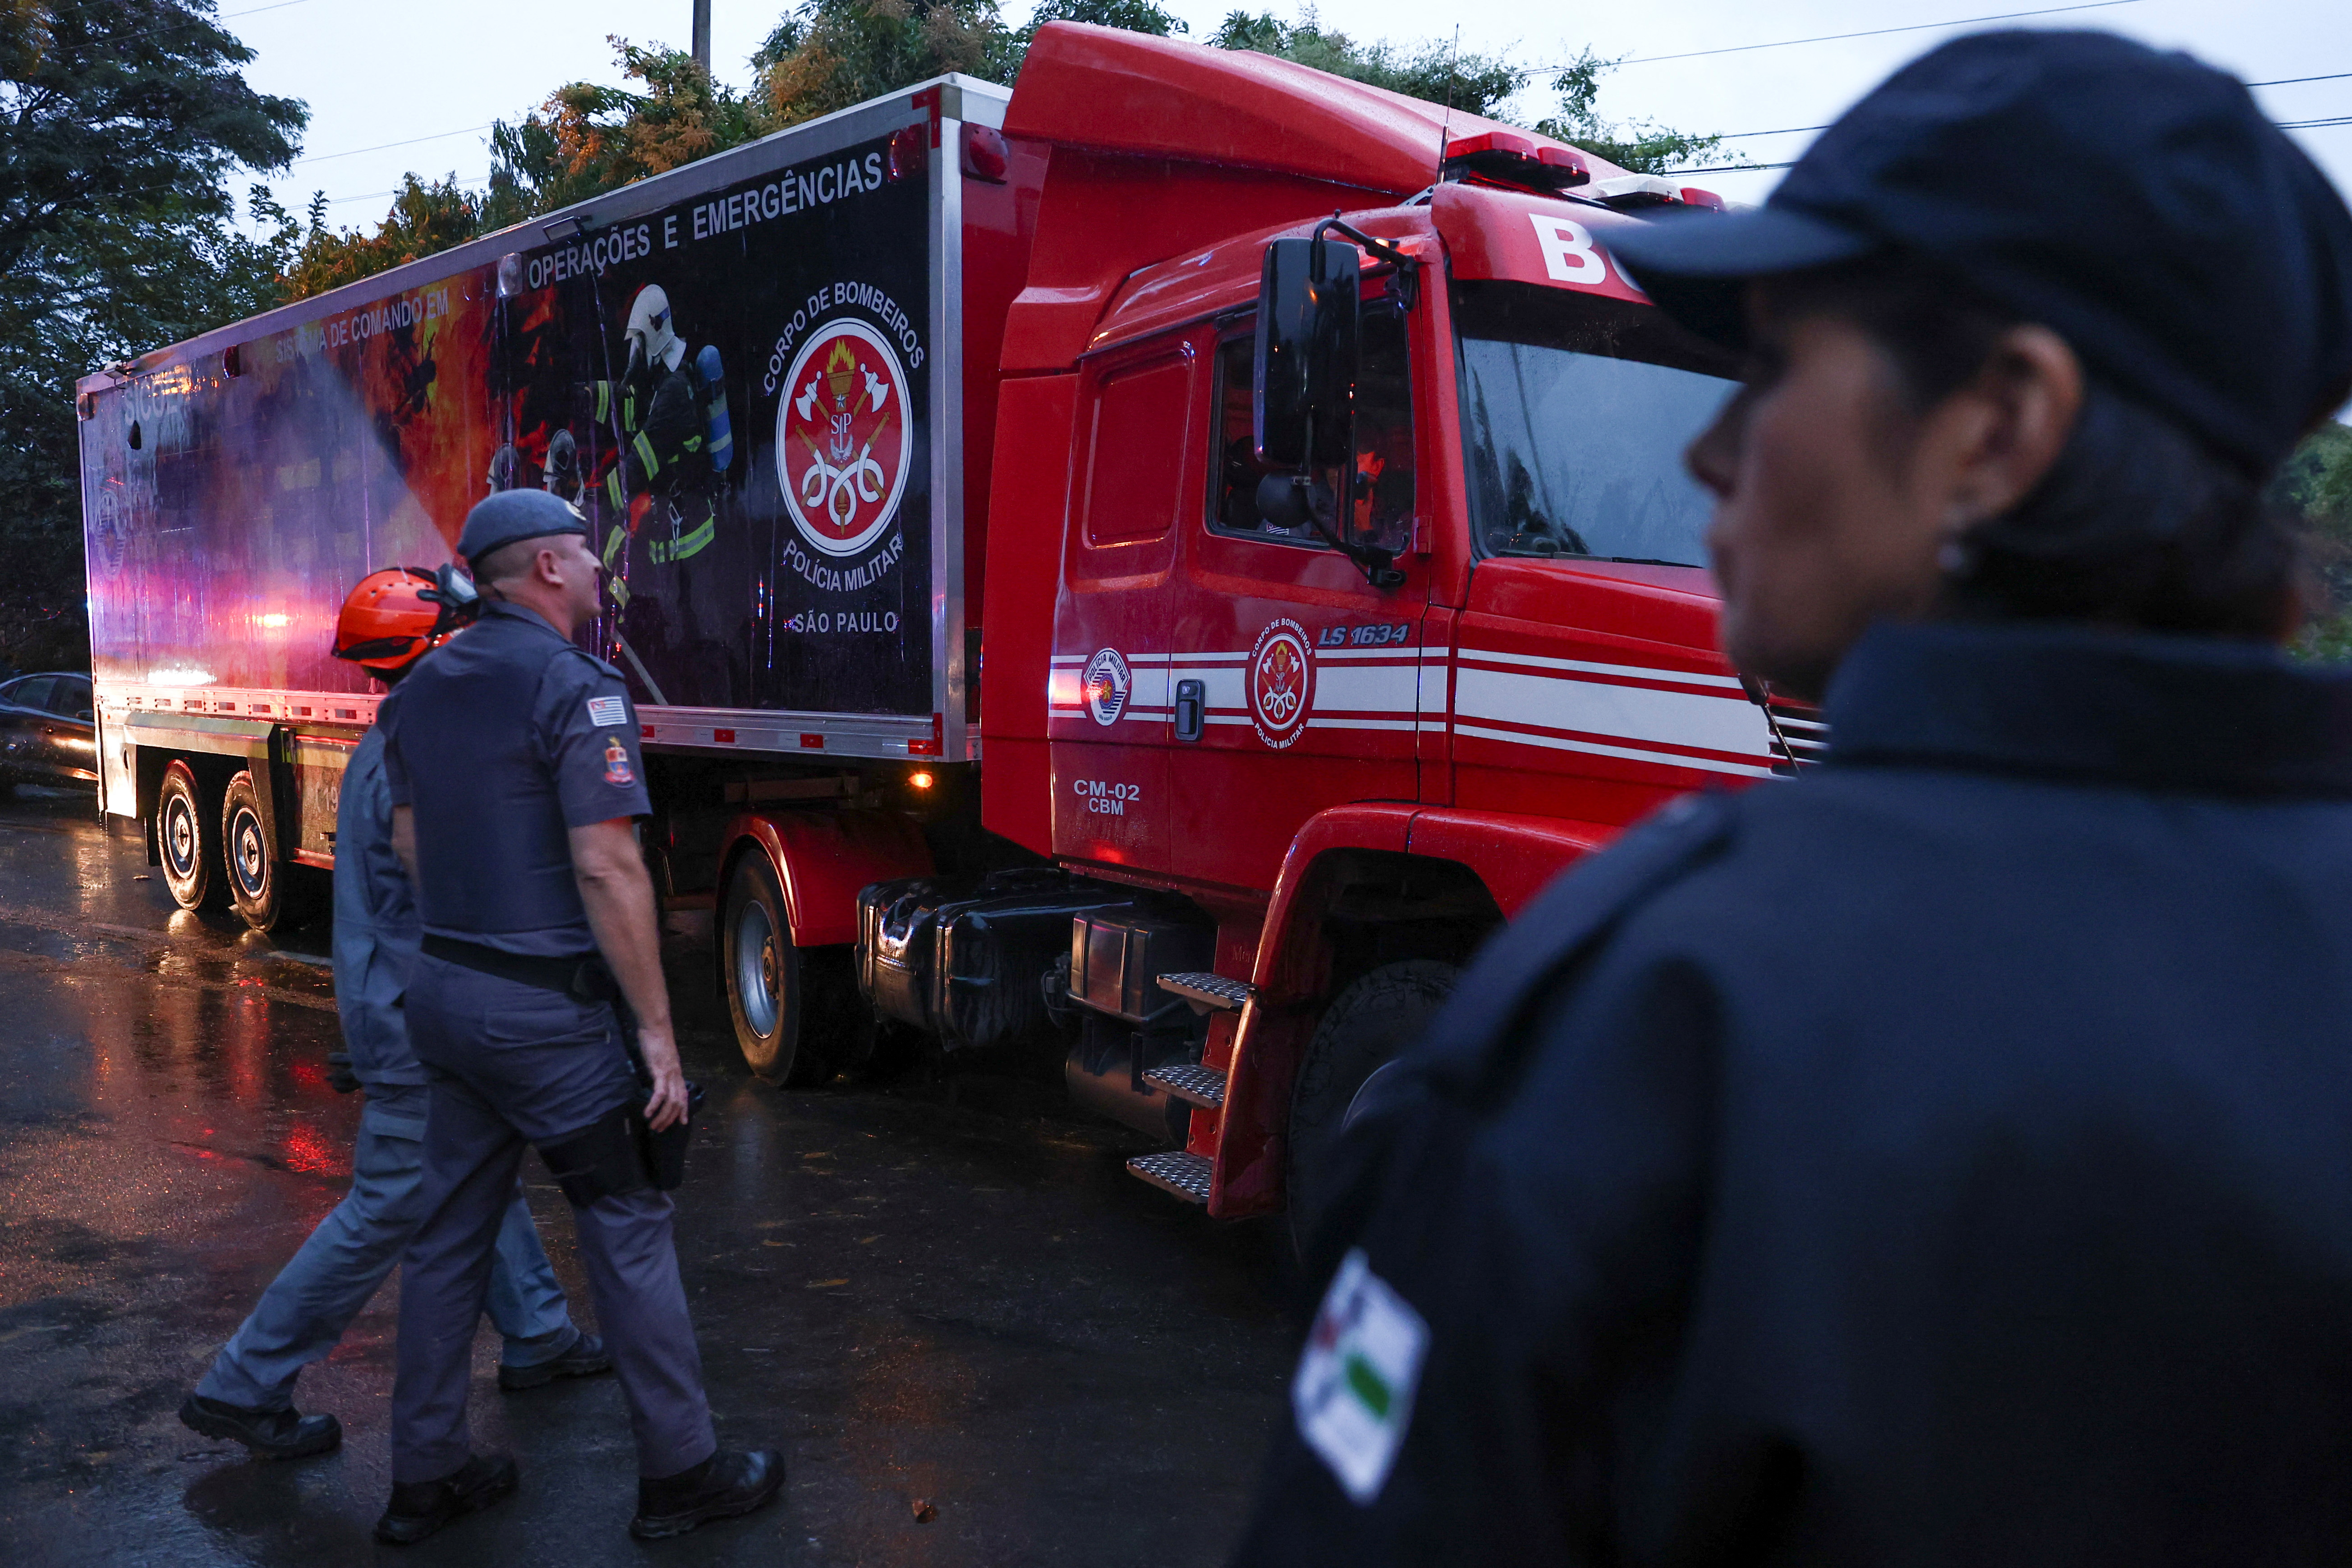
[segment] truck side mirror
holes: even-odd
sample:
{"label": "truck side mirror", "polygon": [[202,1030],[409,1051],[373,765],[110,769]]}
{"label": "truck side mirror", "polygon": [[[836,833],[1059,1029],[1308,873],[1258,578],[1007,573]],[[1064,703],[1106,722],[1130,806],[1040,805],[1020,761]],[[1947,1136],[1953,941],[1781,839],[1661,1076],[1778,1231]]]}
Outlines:
{"label": "truck side mirror", "polygon": [[1312,464],[1338,464],[1349,460],[1351,404],[1360,354],[1360,258],[1353,247],[1315,239],[1284,238],[1269,243],[1263,266],[1254,349],[1254,447],[1256,458],[1264,468],[1298,471]]}

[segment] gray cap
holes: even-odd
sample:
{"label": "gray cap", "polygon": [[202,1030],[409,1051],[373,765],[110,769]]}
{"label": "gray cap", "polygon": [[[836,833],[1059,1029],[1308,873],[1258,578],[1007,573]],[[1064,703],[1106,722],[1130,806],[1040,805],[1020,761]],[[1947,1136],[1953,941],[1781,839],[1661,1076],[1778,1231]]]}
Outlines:
{"label": "gray cap", "polygon": [[583,515],[563,500],[541,489],[520,489],[496,492],[473,508],[466,519],[457,547],[457,553],[471,565],[494,550],[518,541],[565,534],[587,535],[589,530]]}

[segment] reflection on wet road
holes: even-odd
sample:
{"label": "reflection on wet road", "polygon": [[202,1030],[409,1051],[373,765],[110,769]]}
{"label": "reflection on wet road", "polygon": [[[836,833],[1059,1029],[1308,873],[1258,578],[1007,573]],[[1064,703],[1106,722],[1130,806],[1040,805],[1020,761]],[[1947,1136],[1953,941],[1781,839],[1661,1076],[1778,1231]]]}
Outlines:
{"label": "reflection on wet road", "polygon": [[[176,1405],[270,1277],[344,1191],[360,1100],[331,1090],[324,1060],[338,1040],[322,930],[253,937],[230,919],[176,912],[133,836],[101,832],[85,797],[51,796],[0,805],[0,1535],[21,1563],[639,1563],[1177,1565],[1215,1563],[1235,1530],[1296,1343],[1277,1230],[1210,1225],[1124,1174],[1127,1135],[1060,1109],[1057,1090],[1003,1079],[783,1094],[751,1080],[705,1005],[683,1005],[688,1071],[711,1087],[680,1207],[680,1248],[722,1442],[782,1447],[793,1479],[781,1509],[651,1550],[627,1541],[635,1468],[618,1388],[609,1377],[504,1396],[494,1386],[495,1333],[477,1341],[476,1445],[515,1452],[524,1480],[516,1500],[404,1553],[376,1547],[367,1534],[389,1489],[386,1431],[396,1279],[328,1361],[304,1372],[297,1403],[340,1415],[348,1434],[340,1456],[266,1466],[180,1427]],[[533,1160],[531,1200],[578,1316],[592,1319],[563,1204]],[[676,973],[709,964],[709,952],[681,947]]]}

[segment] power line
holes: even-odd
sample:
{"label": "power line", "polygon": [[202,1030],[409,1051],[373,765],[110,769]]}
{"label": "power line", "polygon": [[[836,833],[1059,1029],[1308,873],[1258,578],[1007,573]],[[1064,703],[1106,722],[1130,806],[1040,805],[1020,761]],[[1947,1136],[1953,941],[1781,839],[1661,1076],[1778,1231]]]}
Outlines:
{"label": "power line", "polygon": [[215,26],[228,20],[309,3],[310,0],[277,0],[272,4],[213,17],[194,16],[186,21],[157,27],[105,35],[93,41],[105,44],[158,36],[201,26]]}
{"label": "power line", "polygon": [[[399,195],[404,190],[405,186],[383,191],[328,199],[326,205],[332,205]],[[449,182],[459,188],[487,185],[489,179],[487,175]]]}
{"label": "power line", "polygon": [[467,127],[364,148],[347,150],[334,153],[316,155],[295,160],[293,166],[402,147],[489,129],[498,122],[494,121],[486,124]]}
{"label": "power line", "polygon": [[[1719,133],[1722,140],[1733,140],[1824,131],[1830,128],[1827,124],[1811,126]],[[2352,79],[2352,72],[2244,83],[2250,89],[2321,81]],[[2340,122],[2335,119],[2314,120],[2274,123],[2282,129],[2299,129],[2331,125]]]}
{"label": "power line", "polygon": [[[1808,44],[1973,25],[1991,21],[2018,19],[2141,3],[2141,0],[2089,0],[2085,3],[1972,17],[1721,47],[1654,57],[1638,57],[1612,62],[1614,66],[1670,61]],[[1564,68],[1558,67],[1528,68],[1528,75]]]}

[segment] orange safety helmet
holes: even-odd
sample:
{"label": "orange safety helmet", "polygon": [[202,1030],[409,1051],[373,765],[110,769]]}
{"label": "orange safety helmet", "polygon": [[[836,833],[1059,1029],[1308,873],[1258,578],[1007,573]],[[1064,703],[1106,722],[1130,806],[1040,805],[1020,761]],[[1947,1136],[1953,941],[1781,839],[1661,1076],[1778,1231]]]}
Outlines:
{"label": "orange safety helmet", "polygon": [[430,649],[441,646],[477,616],[480,605],[470,583],[446,565],[437,574],[413,567],[388,568],[370,574],[349,594],[338,617],[332,656],[357,663],[380,676],[396,677]]}

